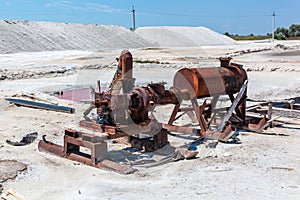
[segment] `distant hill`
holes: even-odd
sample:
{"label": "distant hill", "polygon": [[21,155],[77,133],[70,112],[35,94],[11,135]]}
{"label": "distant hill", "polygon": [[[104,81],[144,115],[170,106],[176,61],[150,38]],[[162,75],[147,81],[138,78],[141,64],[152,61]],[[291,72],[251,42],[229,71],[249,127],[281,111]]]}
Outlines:
{"label": "distant hill", "polygon": [[139,28],[135,31],[137,35],[141,36],[148,41],[162,47],[185,47],[200,46],[223,45],[236,44],[235,40],[231,39],[231,38],[207,28],[203,27],[196,27],[174,26],[162,26],[160,27],[143,27]]}

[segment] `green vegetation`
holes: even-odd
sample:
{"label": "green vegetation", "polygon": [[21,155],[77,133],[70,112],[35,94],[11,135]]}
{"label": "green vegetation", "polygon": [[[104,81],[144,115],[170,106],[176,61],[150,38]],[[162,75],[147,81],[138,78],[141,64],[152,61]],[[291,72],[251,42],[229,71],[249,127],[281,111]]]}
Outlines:
{"label": "green vegetation", "polygon": [[300,35],[300,24],[292,24],[288,29],[283,27],[280,27],[276,29],[274,38],[279,40],[283,40],[290,39],[288,40],[292,39],[291,40],[295,39],[299,39]]}
{"label": "green vegetation", "polygon": [[[300,38],[300,24],[292,24],[288,29],[283,27],[278,27],[274,33],[274,38],[278,40],[299,40]],[[234,35],[227,32],[226,32],[223,34],[235,40],[263,40],[272,38],[272,34],[270,33],[269,33],[265,35],[255,35],[251,34],[244,36],[243,36],[236,34]]]}
{"label": "green vegetation", "polygon": [[144,50],[163,50],[163,48],[151,47],[143,49]]}
{"label": "green vegetation", "polygon": [[157,60],[133,60],[133,62],[138,63],[143,63],[141,64],[148,63],[154,63],[159,64],[161,63]]}
{"label": "green vegetation", "polygon": [[246,36],[241,36],[237,34],[235,35],[231,35],[227,32],[223,35],[226,35],[230,37],[235,40],[263,40],[272,38],[272,35],[271,34],[263,35],[256,35],[258,36],[251,34],[250,34]]}
{"label": "green vegetation", "polygon": [[161,64],[171,64],[168,62],[161,62],[157,60],[133,60],[133,62],[138,63],[144,64],[148,63]]}

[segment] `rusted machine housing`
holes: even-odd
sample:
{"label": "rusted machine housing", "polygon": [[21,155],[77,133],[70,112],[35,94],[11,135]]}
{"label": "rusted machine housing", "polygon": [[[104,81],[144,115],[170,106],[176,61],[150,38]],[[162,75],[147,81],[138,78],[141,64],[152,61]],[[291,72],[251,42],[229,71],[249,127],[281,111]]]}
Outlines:
{"label": "rusted machine housing", "polygon": [[243,84],[247,79],[247,75],[244,69],[240,65],[234,64],[230,64],[232,65],[218,67],[208,68],[184,68],[179,70],[175,75],[173,85],[176,89],[181,90],[188,90],[190,94],[188,98],[183,100],[188,100],[195,97],[197,98],[201,98],[214,96],[227,94],[228,95],[235,94],[239,91]]}
{"label": "rusted machine housing", "polygon": [[[172,125],[178,112],[185,110],[187,112],[193,110],[201,128],[201,132],[205,132],[208,131],[209,119],[214,111],[215,115],[219,110],[215,109],[216,103],[221,95],[228,95],[232,103],[233,103],[235,99],[234,94],[239,93],[244,84],[245,87],[242,95],[235,106],[235,113],[232,113],[240,123],[244,123],[246,114],[247,85],[245,85],[247,81],[247,76],[246,72],[240,64],[230,63],[231,58],[219,58],[221,65],[220,67],[204,68],[185,68],[181,69],[175,74],[173,84],[173,90],[180,100],[190,100],[193,108],[189,110],[186,108],[181,108],[179,104],[176,104],[170,119],[167,125]],[[208,105],[205,100],[200,107],[196,99],[201,99],[206,97],[212,97],[211,101]]]}

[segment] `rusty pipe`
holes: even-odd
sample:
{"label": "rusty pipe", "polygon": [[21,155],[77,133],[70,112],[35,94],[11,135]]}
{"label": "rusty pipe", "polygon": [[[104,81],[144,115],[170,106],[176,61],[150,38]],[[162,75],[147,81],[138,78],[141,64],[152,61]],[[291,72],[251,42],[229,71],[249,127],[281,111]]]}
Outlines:
{"label": "rusty pipe", "polygon": [[119,60],[118,67],[122,69],[122,79],[126,79],[127,78],[131,79],[133,77],[132,74],[133,74],[132,71],[133,61],[132,54],[127,50],[123,50],[120,55]]}
{"label": "rusty pipe", "polygon": [[63,157],[64,152],[63,154],[64,149],[63,146],[55,144],[51,142],[47,142],[43,140],[41,140],[38,144],[38,148],[40,151],[44,151],[52,153],[57,155],[61,157]]}
{"label": "rusty pipe", "polygon": [[220,67],[229,67],[230,65],[230,60],[233,58],[229,57],[220,57],[218,58],[220,62]]}

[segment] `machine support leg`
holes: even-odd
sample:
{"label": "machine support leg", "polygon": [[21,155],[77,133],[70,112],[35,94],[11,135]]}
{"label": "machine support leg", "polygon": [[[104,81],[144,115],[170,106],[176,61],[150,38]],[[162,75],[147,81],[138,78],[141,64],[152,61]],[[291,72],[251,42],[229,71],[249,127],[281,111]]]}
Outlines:
{"label": "machine support leg", "polygon": [[205,121],[202,115],[202,113],[204,109],[206,102],[204,102],[202,108],[201,106],[201,110],[200,111],[199,106],[196,98],[192,98],[194,99],[191,99],[192,105],[195,112],[195,114],[199,123],[200,129],[201,127],[201,132],[203,132],[207,131],[207,129]]}
{"label": "machine support leg", "polygon": [[170,118],[168,122],[168,125],[172,125],[175,120],[177,114],[180,108],[180,104],[176,104],[174,108]]}

